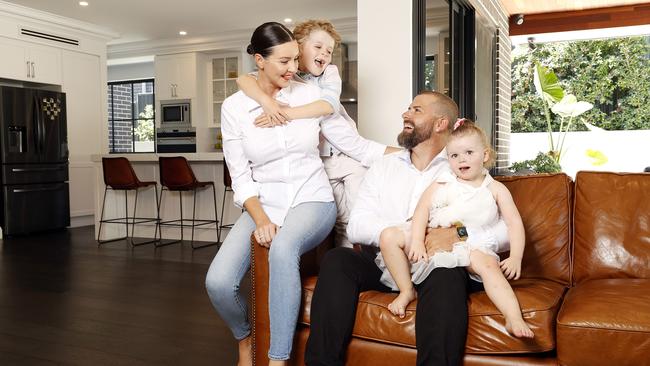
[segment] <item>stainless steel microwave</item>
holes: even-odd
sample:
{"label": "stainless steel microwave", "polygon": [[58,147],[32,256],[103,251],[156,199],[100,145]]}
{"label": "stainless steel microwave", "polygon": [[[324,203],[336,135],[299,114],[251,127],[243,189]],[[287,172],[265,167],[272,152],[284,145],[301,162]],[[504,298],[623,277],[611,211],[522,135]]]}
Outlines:
{"label": "stainless steel microwave", "polygon": [[168,100],[160,102],[161,109],[160,113],[161,117],[161,127],[187,127],[191,126],[191,104],[189,99],[178,99],[176,100]]}

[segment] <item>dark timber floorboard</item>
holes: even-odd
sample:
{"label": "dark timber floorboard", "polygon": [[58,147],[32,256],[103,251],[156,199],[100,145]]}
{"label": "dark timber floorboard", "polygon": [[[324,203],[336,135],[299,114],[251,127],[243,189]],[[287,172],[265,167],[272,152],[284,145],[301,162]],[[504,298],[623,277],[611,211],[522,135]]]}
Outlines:
{"label": "dark timber floorboard", "polygon": [[[192,250],[187,243],[154,249],[150,244],[132,249],[124,242],[107,243],[98,248],[94,239],[92,226],[58,232],[0,240],[0,365],[236,365],[236,343],[229,330],[211,306],[204,287],[205,275],[218,247]],[[244,283],[243,288],[246,292],[250,285]]]}

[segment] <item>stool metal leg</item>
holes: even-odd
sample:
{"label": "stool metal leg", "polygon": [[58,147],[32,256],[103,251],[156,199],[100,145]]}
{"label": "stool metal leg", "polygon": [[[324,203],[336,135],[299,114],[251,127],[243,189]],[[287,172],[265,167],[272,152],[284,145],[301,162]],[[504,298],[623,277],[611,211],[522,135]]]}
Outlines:
{"label": "stool metal leg", "polygon": [[[162,234],[162,226],[171,222],[164,223],[160,218],[160,214],[158,215],[159,221],[159,226],[160,238],[155,245],[155,247],[160,247],[178,243],[182,243],[184,239],[183,226],[183,220],[184,220],[183,216],[182,195],[182,191],[179,191],[179,198],[180,216],[180,220],[173,220],[170,222],[180,221],[180,225],[172,225],[175,226],[179,226],[181,231],[181,238],[178,240],[171,240],[163,243]],[[158,209],[160,213],[160,206],[162,202],[162,196],[165,189],[164,186],[161,190],[161,194],[160,203]]]}
{"label": "stool metal leg", "polygon": [[[101,240],[101,235],[102,227],[103,223],[109,223],[113,220],[119,220],[121,219],[116,219],[104,220],[104,214],[106,198],[107,193],[108,189],[108,186],[105,187],[104,197],[102,205],[102,210],[100,216],[100,225],[97,240],[99,246],[103,244],[117,241],[124,240],[128,238],[128,207],[127,207],[125,216],[124,220],[126,224],[126,235],[122,237],[115,238],[106,240]],[[127,193],[125,190],[125,197]],[[118,221],[114,223],[119,223]]]}
{"label": "stool metal leg", "polygon": [[[193,206],[192,229],[192,236],[191,245],[193,249],[197,249],[220,244],[219,223],[217,215],[216,198],[216,190],[213,184],[212,186],[213,194],[213,205],[215,216],[214,224],[215,222],[215,228],[217,232],[217,241],[195,246],[194,243],[194,234],[196,223],[195,213],[196,211],[196,189],[193,190]],[[199,224],[201,225],[205,223],[209,223],[210,220],[199,220],[203,223]]]}
{"label": "stool metal leg", "polygon": [[[141,242],[136,242],[133,240],[134,234],[134,230],[136,222],[137,216],[137,207],[138,195],[139,189],[136,188],[135,193],[134,211],[132,218],[131,232],[131,236],[129,237],[129,241],[132,247],[153,243],[157,242],[154,232],[154,239],[150,240],[146,240]],[[154,186],[156,195],[155,199],[157,204],[157,186]],[[156,228],[158,227],[157,223],[159,218],[156,218]],[[127,238],[128,236],[128,224],[127,226]],[[128,195],[128,191],[125,191],[125,194]],[[128,216],[127,221],[128,223]],[[128,210],[128,205],[127,208]]]}

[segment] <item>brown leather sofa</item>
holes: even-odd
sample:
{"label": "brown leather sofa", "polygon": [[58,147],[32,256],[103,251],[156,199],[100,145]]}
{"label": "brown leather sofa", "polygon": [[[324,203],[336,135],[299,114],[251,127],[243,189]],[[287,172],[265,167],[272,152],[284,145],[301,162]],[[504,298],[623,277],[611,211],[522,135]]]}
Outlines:
{"label": "brown leather sofa", "polygon": [[[471,294],[469,300],[469,322],[464,365],[650,365],[650,174],[624,174],[579,172],[575,184],[564,174],[505,177],[499,178],[511,191],[524,222],[527,242],[523,262],[522,278],[511,283],[521,305],[524,317],[535,333],[535,339],[525,340],[512,337],[505,330],[503,318],[483,291]],[[409,305],[406,318],[401,319],[394,316],[386,309],[394,294],[369,291],[360,295],[353,335],[347,354],[347,365],[415,365],[415,302]],[[268,251],[255,243],[252,238],[252,316],[255,365],[266,365],[269,336],[268,303]],[[296,334],[291,364],[302,365],[310,321],[310,307],[319,261],[331,244],[327,242],[302,257],[303,302]]]}

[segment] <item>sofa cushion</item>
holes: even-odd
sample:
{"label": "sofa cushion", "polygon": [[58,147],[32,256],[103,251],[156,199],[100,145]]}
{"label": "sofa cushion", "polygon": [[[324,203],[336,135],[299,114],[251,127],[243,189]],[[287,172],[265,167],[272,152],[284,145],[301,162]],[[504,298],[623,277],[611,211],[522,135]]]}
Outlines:
{"label": "sofa cushion", "polygon": [[566,365],[647,365],[650,359],[650,279],[603,279],[585,281],[568,291],[557,319],[557,352],[560,363]]}
{"label": "sofa cushion", "polygon": [[650,278],[650,196],[650,173],[640,173],[578,172],[575,187],[576,192],[574,214],[574,257],[574,283],[578,284],[584,281],[592,279],[621,278]]}
{"label": "sofa cushion", "polygon": [[[469,320],[466,352],[478,354],[542,352],[555,349],[555,321],[565,289],[564,285],[551,281],[539,279],[522,279],[511,283],[521,305],[525,320],[529,323],[535,333],[534,340],[522,340],[511,336],[506,332],[503,317],[494,306],[484,292],[472,293],[469,300]],[[416,300],[407,307],[406,316],[401,319],[391,314],[387,306],[396,297],[396,293],[383,293],[375,291],[367,291],[360,295],[355,324],[353,330],[353,336],[369,340],[415,348],[415,319]],[[311,300],[317,277],[303,278],[303,304],[299,322],[306,325],[310,323]]]}
{"label": "sofa cushion", "polygon": [[571,225],[571,205],[573,184],[570,178],[564,174],[539,174],[541,175],[495,177],[509,189],[520,213],[524,224],[526,237],[526,246],[522,263],[522,278],[543,278],[552,280],[568,285],[570,284],[570,253]]}

